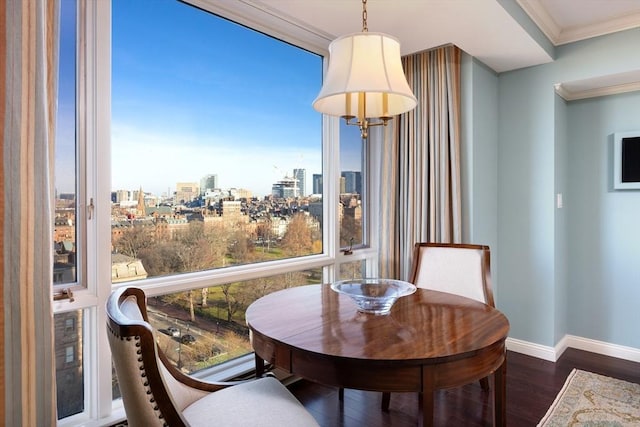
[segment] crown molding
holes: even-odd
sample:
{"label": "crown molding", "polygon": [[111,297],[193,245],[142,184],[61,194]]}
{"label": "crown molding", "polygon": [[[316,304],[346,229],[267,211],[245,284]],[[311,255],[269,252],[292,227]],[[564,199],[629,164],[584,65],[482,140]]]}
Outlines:
{"label": "crown molding", "polygon": [[554,44],[559,45],[578,41],[593,37],[600,36],[633,28],[640,27],[640,12],[611,19],[605,22],[595,23],[590,25],[578,27],[570,27],[561,31],[557,40]]}
{"label": "crown molding", "polygon": [[554,46],[565,44],[603,35],[630,29],[640,27],[640,12],[633,13],[599,22],[587,25],[562,28],[558,24],[549,13],[541,1],[537,0],[517,0],[517,2],[546,36],[547,36]]}
{"label": "crown molding", "polygon": [[564,99],[569,101],[604,96],[636,91],[640,91],[640,70],[634,70],[632,71],[580,80],[571,81],[559,83],[554,86],[556,93]]}
{"label": "crown molding", "polygon": [[560,37],[561,33],[561,29],[545,8],[539,1],[531,0],[517,0],[517,2],[520,6],[554,45],[558,45],[557,41]]}

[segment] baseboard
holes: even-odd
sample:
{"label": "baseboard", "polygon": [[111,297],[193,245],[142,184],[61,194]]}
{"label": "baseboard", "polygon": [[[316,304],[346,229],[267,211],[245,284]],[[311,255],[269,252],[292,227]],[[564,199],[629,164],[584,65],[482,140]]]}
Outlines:
{"label": "baseboard", "polygon": [[513,338],[507,338],[506,342],[506,346],[508,350],[527,355],[549,361],[555,362],[557,359],[556,353],[554,348]]}
{"label": "baseboard", "polygon": [[570,335],[565,336],[567,342],[567,346],[573,348],[618,358],[635,362],[640,362],[640,349],[608,343]]}
{"label": "baseboard", "polygon": [[640,349],[618,345],[571,335],[566,335],[553,347],[547,346],[507,337],[506,344],[508,350],[549,361],[556,362],[568,347],[608,356],[640,363]]}

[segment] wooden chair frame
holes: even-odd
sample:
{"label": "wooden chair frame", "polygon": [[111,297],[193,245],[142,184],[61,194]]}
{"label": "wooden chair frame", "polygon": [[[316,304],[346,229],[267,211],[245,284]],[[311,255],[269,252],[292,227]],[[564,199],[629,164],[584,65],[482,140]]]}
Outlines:
{"label": "wooden chair frame", "polygon": [[[174,366],[170,362],[158,346],[154,337],[153,330],[148,321],[146,305],[146,298],[143,290],[136,288],[120,288],[112,293],[107,302],[107,328],[109,333],[122,340],[137,340],[140,374],[147,379],[147,393],[150,405],[154,405],[154,410],[158,411],[166,424],[170,426],[182,427],[188,425],[176,407],[162,377],[158,360],[176,380],[192,388],[207,392],[213,392],[229,386],[239,384],[239,382],[208,382],[200,381],[183,373]],[[136,302],[144,320],[142,321],[130,318],[121,309],[122,303],[131,296],[135,297]]]}

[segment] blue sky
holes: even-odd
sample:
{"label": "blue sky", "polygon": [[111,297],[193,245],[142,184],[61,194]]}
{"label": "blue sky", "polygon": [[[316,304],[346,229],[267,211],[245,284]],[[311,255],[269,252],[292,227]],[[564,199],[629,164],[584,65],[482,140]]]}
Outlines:
{"label": "blue sky", "polygon": [[176,182],[197,181],[208,173],[218,174],[219,186],[249,188],[256,195],[269,194],[273,183],[296,168],[307,169],[307,191],[311,191],[312,174],[321,172],[321,115],[310,107],[322,84],[322,57],[296,48],[179,2],[171,0],[115,1],[113,5],[112,75],[112,181],[114,189],[142,187],[157,194],[174,188]]}
{"label": "blue sky", "polygon": [[[175,0],[114,0],[112,6],[112,190],[141,188],[158,195],[175,190],[176,182],[198,182],[205,174],[217,174],[220,187],[250,188],[257,196],[269,194],[273,183],[296,168],[307,169],[307,192],[311,191],[312,174],[321,172],[321,115],[310,106],[321,87],[322,57],[280,42]],[[59,136],[57,143],[57,169],[69,168],[69,131],[66,136]],[[359,155],[344,156],[342,170],[359,170]],[[60,173],[56,184],[60,191],[69,191]],[[344,148],[359,148],[357,131],[348,132],[357,137]],[[71,104],[63,102],[61,90],[60,106]]]}

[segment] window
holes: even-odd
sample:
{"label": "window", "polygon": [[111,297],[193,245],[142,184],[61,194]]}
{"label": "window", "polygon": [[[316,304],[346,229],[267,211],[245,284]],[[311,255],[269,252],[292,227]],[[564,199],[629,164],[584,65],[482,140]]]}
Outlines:
{"label": "window", "polygon": [[[176,366],[200,377],[222,379],[252,369],[253,359],[243,314],[250,302],[268,293],[289,287],[330,282],[338,278],[375,275],[375,250],[366,232],[367,204],[366,155],[356,127],[350,143],[335,118],[322,118],[310,105],[321,86],[325,41],[277,17],[237,4],[224,10],[215,2],[192,0],[236,22],[176,0],[104,1],[62,0],[61,23],[77,35],[68,47],[72,84],[60,86],[60,103],[65,96],[73,100],[72,140],[59,138],[61,164],[73,164],[73,168],[56,168],[56,175],[69,174],[70,190],[58,191],[56,202],[73,210],[73,222],[56,221],[56,232],[72,225],[68,270],[55,270],[56,285],[73,288],[74,300],[55,301],[56,345],[59,425],[117,421],[123,414],[103,324],[105,300],[115,287],[134,285],[144,288],[147,295],[151,322],[159,332],[159,344]],[[278,28],[278,39],[265,35],[266,28]],[[345,255],[339,248],[352,244],[353,254]]]}
{"label": "window", "polygon": [[77,196],[76,115],[76,88],[77,84],[76,73],[77,19],[76,6],[76,0],[61,0],[58,84],[58,95],[55,146],[55,182],[54,257],[54,285],[75,283],[76,279]]}
{"label": "window", "polygon": [[362,219],[363,197],[366,186],[363,180],[364,165],[366,161],[363,141],[358,127],[346,125],[341,119],[340,130],[340,152],[341,166],[339,191],[340,223],[340,246],[346,248],[365,245],[363,229],[364,223]]}
{"label": "window", "polygon": [[67,346],[65,350],[66,353],[65,358],[65,363],[72,363],[74,360],[75,359],[74,354],[74,347],[72,346]]}

